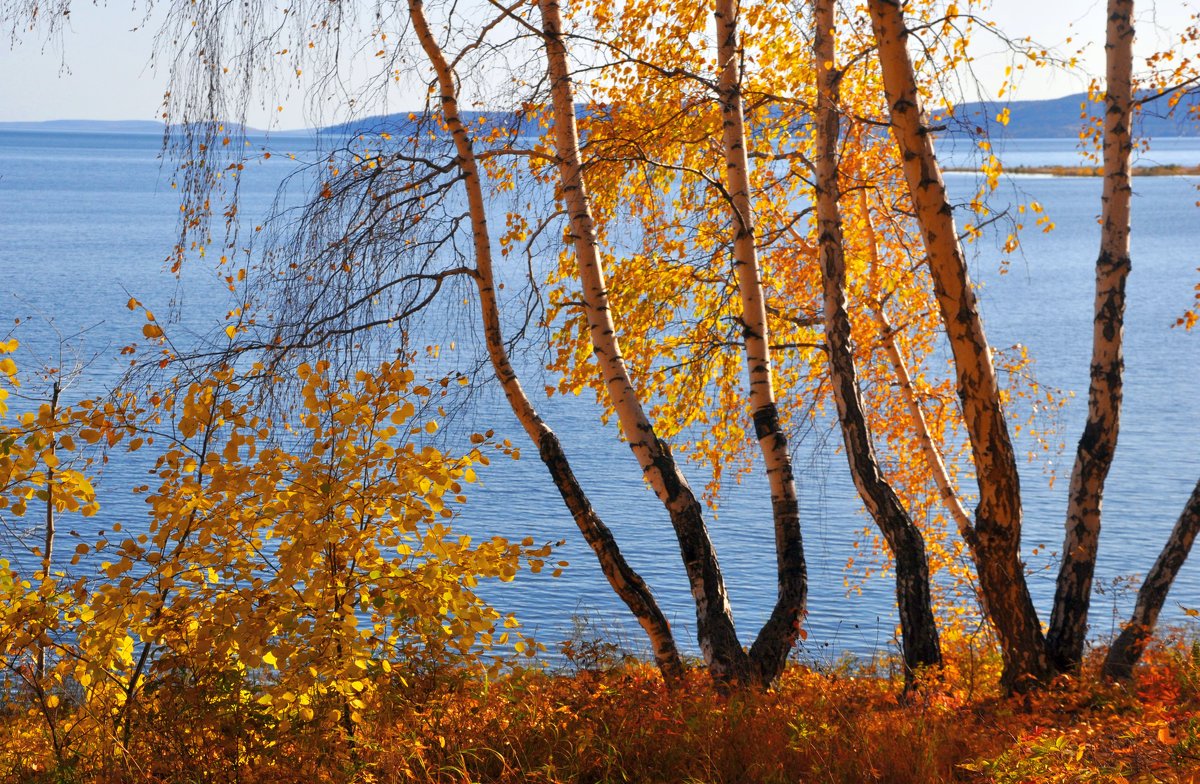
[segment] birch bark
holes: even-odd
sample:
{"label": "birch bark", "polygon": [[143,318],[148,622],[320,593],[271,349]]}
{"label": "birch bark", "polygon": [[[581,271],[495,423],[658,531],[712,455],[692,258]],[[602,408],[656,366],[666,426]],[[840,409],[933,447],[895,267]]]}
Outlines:
{"label": "birch bark", "polygon": [[678,542],[697,613],[697,635],[707,666],[717,682],[746,682],[750,677],[749,659],[737,636],[721,570],[703,519],[701,504],[680,470],[667,443],[658,437],[638,397],[622,356],[607,292],[604,269],[581,165],[572,85],[557,0],[538,0],[554,115],[553,130],[562,194],[569,218],[569,237],[573,246],[593,352],[619,423],[646,479],[667,510]]}
{"label": "birch bark", "polygon": [[1198,481],[1168,540],[1139,590],[1132,618],[1111,646],[1103,665],[1103,675],[1116,679],[1129,679],[1133,668],[1145,650],[1174,579],[1185,561],[1200,529],[1200,481]]}
{"label": "birch bark", "polygon": [[898,0],[870,0],[869,6],[891,119],[892,132],[902,154],[905,175],[923,238],[939,307],[953,354],[958,391],[975,461],[980,496],[973,535],[968,539],[975,561],[986,611],[998,635],[1004,662],[1002,688],[1024,690],[1047,678],[1051,671],[1043,633],[1027,587],[1020,551],[1022,515],[1019,479],[990,349],[979,313],[930,132],[924,120],[911,58],[907,48],[908,32]]}
{"label": "birch bark", "polygon": [[851,475],[862,501],[883,534],[895,560],[896,593],[901,626],[906,682],[910,682],[916,670],[941,663],[940,645],[930,597],[929,574],[923,536],[880,469],[859,393],[845,290],[846,271],[841,215],[839,205],[838,146],[840,134],[838,108],[841,75],[836,67],[835,12],[833,0],[815,0],[813,52],[817,81],[815,172],[816,206],[820,264],[824,291],[825,338],[832,386]]}
{"label": "birch bark", "polygon": [[1089,604],[1100,533],[1104,485],[1117,445],[1123,389],[1123,328],[1126,282],[1131,266],[1129,243],[1131,188],[1130,184],[1131,130],[1133,99],[1131,80],[1134,32],[1132,24],[1133,0],[1109,0],[1106,39],[1106,89],[1103,146],[1104,175],[1101,222],[1101,245],[1096,264],[1093,334],[1087,421],[1078,445],[1070,481],[1062,558],[1047,639],[1048,651],[1057,669],[1074,670],[1080,665],[1086,640]]}
{"label": "birch bark", "polygon": [[596,556],[609,584],[629,608],[649,637],[657,666],[669,686],[680,685],[685,669],[669,625],[645,581],[625,560],[610,530],[598,516],[573,472],[557,437],[539,415],[522,387],[508,355],[504,342],[495,287],[492,253],[484,195],[471,139],[460,118],[454,73],[429,27],[421,0],[408,0],[409,15],[418,38],[437,75],[442,117],[452,135],[467,197],[473,237],[477,285],[488,354],[496,376],[513,411],[535,445],[576,524]]}

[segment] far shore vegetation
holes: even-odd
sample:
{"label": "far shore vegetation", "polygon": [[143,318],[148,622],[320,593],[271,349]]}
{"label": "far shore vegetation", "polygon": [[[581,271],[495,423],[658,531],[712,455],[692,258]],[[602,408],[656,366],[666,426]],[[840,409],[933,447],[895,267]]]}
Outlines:
{"label": "far shore vegetation", "polygon": [[[1064,177],[1101,177],[1105,174],[1102,166],[1037,165],[1039,166],[1017,166],[1005,167],[1004,172],[1011,175],[1040,175]],[[1200,176],[1200,165],[1187,166],[1176,164],[1169,165],[1135,166],[1130,169],[1133,177],[1154,176]],[[973,172],[978,170],[970,167],[947,167],[946,171],[957,172]]]}

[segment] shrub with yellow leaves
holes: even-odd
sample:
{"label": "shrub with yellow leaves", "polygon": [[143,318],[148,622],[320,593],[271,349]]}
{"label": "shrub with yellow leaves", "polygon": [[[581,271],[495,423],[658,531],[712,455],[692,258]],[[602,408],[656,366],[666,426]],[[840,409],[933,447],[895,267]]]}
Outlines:
{"label": "shrub with yellow leaves", "polygon": [[[79,544],[70,560],[76,573],[44,569],[36,577],[0,563],[5,612],[0,617],[0,654],[8,675],[7,710],[28,711],[31,759],[61,765],[73,760],[91,764],[118,756],[136,727],[154,726],[167,701],[173,714],[194,713],[194,726],[172,730],[180,759],[202,751],[228,720],[256,722],[262,738],[313,721],[352,738],[380,682],[400,688],[431,668],[499,666],[494,650],[538,651],[540,644],[513,631],[518,623],[487,604],[476,591],[481,579],[511,580],[525,565],[538,570],[551,547],[494,538],[477,541],[455,532],[451,522],[477,467],[488,464],[488,438],[477,434],[463,454],[450,454],[427,442],[437,425],[426,404],[434,394],[402,360],[344,379],[334,378],[325,362],[298,367],[299,404],[285,422],[265,417],[250,376],[261,376],[261,366],[242,373],[226,367],[205,377],[176,380],[140,401],[130,394],[109,408],[96,403],[62,413],[62,425],[26,415],[4,433],[7,450],[0,458],[6,499],[16,499],[44,485],[44,475],[27,466],[46,461],[45,441],[75,421],[109,442],[158,449],[152,473],[158,485],[143,487],[149,520],[124,532],[118,521],[95,541]],[[94,493],[82,475],[72,484],[57,474],[67,491],[53,496],[61,508],[95,508]],[[44,670],[31,665],[38,649],[53,640],[52,657]]]}

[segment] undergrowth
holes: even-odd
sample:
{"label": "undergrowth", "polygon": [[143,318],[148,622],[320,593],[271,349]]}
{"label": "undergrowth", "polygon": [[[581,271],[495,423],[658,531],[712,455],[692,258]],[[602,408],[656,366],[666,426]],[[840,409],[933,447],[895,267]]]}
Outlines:
{"label": "undergrowth", "polygon": [[[1130,685],[1103,684],[1093,666],[1034,695],[1007,699],[972,684],[996,680],[973,670],[997,663],[953,657],[943,672],[929,675],[909,694],[880,668],[837,667],[820,671],[796,665],[770,693],[718,693],[698,669],[678,693],[667,693],[653,668],[617,657],[592,657],[573,672],[515,671],[498,678],[457,670],[391,676],[374,689],[363,720],[349,736],[334,703],[316,706],[311,721],[262,708],[255,685],[244,678],[191,675],[158,684],[137,711],[127,741],[114,736],[105,746],[75,748],[66,763],[57,765],[43,716],[11,689],[0,719],[0,779],[7,782],[406,782],[1115,782],[1200,781],[1200,644],[1175,641],[1153,650]],[[69,731],[70,720],[60,715],[59,727]]]}

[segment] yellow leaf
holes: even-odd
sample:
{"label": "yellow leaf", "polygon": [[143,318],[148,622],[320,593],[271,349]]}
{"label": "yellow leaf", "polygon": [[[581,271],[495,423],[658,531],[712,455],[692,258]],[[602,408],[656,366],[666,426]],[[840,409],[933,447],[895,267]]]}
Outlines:
{"label": "yellow leaf", "polygon": [[115,653],[119,662],[126,666],[132,665],[133,661],[134,643],[131,637],[125,635],[118,643]]}
{"label": "yellow leaf", "polygon": [[262,657],[263,663],[274,668],[278,669],[277,662],[277,657],[271,652],[266,652]]}

